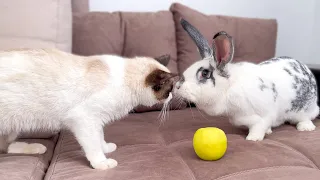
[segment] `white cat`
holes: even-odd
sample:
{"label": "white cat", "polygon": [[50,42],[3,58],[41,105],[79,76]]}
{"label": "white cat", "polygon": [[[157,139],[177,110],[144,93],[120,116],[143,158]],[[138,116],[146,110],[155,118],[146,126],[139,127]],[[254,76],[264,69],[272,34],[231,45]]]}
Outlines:
{"label": "white cat", "polygon": [[128,114],[128,112],[138,105],[151,106],[159,102],[168,103],[172,97],[173,79],[174,75],[163,65],[158,62],[168,62],[169,56],[165,55],[155,59],[146,57],[126,58],[110,55],[91,56],[85,57],[67,53],[54,49],[44,49],[30,50],[13,50],[0,52],[0,151],[11,153],[19,153],[40,154],[46,152],[46,147],[38,143],[30,144],[14,141],[20,132],[40,131],[55,131],[64,128],[69,129],[76,137],[92,167],[96,169],[105,169],[117,166],[116,160],[106,158],[105,153],[113,152],[116,148],[115,143],[107,143],[104,139],[103,126]]}
{"label": "white cat", "polygon": [[185,20],[181,19],[181,24],[196,44],[199,50],[202,60],[196,62],[185,71],[181,79],[176,85],[174,90],[175,94],[195,103],[198,108],[210,115],[214,116],[221,115],[229,117],[231,124],[238,126],[245,126],[250,130],[246,140],[259,141],[264,140],[265,134],[272,134],[272,127],[276,127],[287,121],[295,125],[299,131],[311,131],[316,128],[312,121],[319,113],[319,108],[317,104],[318,98],[318,93],[316,80],[314,76],[307,66],[297,60],[287,57],[274,58],[256,65],[248,62],[230,63],[233,59],[234,51],[234,47],[232,37],[223,31],[214,34],[212,47],[210,47],[206,39],[202,36],[198,30]]}

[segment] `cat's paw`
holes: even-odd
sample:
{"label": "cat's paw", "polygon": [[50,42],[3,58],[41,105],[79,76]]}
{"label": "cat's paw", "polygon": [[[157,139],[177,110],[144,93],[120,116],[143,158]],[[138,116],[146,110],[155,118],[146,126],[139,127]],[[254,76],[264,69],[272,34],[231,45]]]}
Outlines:
{"label": "cat's paw", "polygon": [[103,170],[104,170],[116,167],[118,163],[117,162],[116,160],[108,158],[108,159],[105,160],[100,162],[95,163],[91,163],[91,165],[94,169]]}
{"label": "cat's paw", "polygon": [[47,149],[44,145],[37,143],[30,143],[30,144],[23,142],[13,142],[15,143],[11,143],[8,148],[8,153],[12,153],[29,154],[43,154],[45,153]]}
{"label": "cat's paw", "polygon": [[259,134],[249,133],[249,134],[246,138],[246,140],[255,141],[262,141],[264,139],[264,135]]}
{"label": "cat's paw", "polygon": [[272,129],[270,127],[266,132],[267,136],[268,135],[272,134]]}
{"label": "cat's paw", "polygon": [[299,122],[296,126],[297,130],[300,131],[311,131],[315,130],[316,126],[314,125],[312,121],[302,121],[304,122]]}
{"label": "cat's paw", "polygon": [[114,143],[108,143],[104,142],[102,146],[104,154],[105,153],[110,153],[116,150],[117,149],[117,145]]}

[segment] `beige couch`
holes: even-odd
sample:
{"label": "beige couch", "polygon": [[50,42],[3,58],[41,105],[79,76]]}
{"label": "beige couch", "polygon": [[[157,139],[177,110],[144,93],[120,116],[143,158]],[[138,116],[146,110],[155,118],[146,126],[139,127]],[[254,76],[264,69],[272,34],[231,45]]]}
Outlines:
{"label": "beige couch", "polygon": [[[157,118],[160,106],[135,108],[129,116],[106,127],[105,132],[106,140],[117,144],[119,148],[108,156],[117,160],[119,164],[116,168],[103,171],[95,170],[91,168],[75,138],[67,131],[63,131],[56,134],[40,133],[30,133],[21,135],[21,140],[32,142],[39,142],[47,145],[48,151],[43,155],[0,154],[0,180],[30,179],[35,180],[42,179],[51,180],[74,179],[98,179],[121,180],[133,179],[158,180],[209,180],[213,179],[234,180],[246,179],[250,180],[277,179],[286,180],[299,179],[318,180],[320,176],[320,127],[312,132],[298,132],[292,125],[284,125],[278,128],[262,142],[253,142],[244,140],[248,131],[231,126],[226,118],[220,117],[209,117],[199,112],[196,108],[181,104],[173,103],[169,117],[165,123],[161,125]],[[179,18],[183,17],[199,28],[209,41],[217,31],[224,30],[230,33],[235,39],[235,61],[246,61],[259,62],[274,56],[277,33],[277,22],[273,19],[257,19],[210,15],[205,15],[178,3],[172,5],[168,11],[144,13],[116,12],[112,13],[102,12],[88,12],[88,4],[86,0],[35,0],[31,2],[22,0],[11,0],[1,4],[0,9],[1,14],[0,21],[0,49],[27,47],[35,48],[44,47],[53,47],[83,55],[104,54],[116,54],[129,57],[140,55],[155,56],[169,52],[172,58],[168,66],[171,71],[180,73],[199,58],[195,45],[182,28],[178,22]],[[214,126],[223,129],[227,135],[228,141],[228,148],[224,157],[217,161],[203,161],[197,158],[192,147],[192,138],[195,131],[200,127]],[[314,123],[319,126],[320,120]]]}

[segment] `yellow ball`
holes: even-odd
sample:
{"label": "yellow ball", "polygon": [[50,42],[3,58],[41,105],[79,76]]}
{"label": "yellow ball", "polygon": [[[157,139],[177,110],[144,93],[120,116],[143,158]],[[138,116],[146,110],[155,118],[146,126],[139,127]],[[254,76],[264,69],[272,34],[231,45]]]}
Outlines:
{"label": "yellow ball", "polygon": [[225,153],[227,149],[227,138],[225,133],[221,129],[214,127],[204,127],[206,128],[201,128],[196,131],[193,138],[193,145],[195,152],[199,158],[203,159],[204,160],[217,160],[224,156]]}

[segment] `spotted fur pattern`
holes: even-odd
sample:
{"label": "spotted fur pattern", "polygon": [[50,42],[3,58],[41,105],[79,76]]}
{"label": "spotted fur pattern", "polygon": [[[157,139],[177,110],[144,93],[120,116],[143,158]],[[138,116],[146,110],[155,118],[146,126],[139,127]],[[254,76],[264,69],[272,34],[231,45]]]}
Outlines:
{"label": "spotted fur pattern", "polygon": [[210,115],[214,116],[221,115],[228,116],[231,123],[237,126],[245,126],[249,128],[249,133],[246,139],[248,140],[259,141],[263,139],[266,133],[270,133],[272,128],[281,125],[287,121],[297,125],[297,129],[301,131],[307,131],[314,130],[315,127],[312,121],[319,113],[317,87],[315,77],[306,65],[294,59],[286,57],[281,57],[268,60],[259,64],[255,64],[246,62],[230,64],[227,65],[225,70],[229,75],[228,79],[216,71],[212,71],[212,76],[215,80],[215,84],[208,80],[199,80],[195,74],[200,70],[211,67],[208,60],[202,60],[195,63],[191,66],[183,73],[184,81],[178,82],[175,89],[175,93],[196,104],[198,108]]}
{"label": "spotted fur pattern", "polygon": [[[319,115],[317,83],[314,76],[307,66],[299,61],[287,56],[275,57],[259,64],[255,64],[247,62],[235,63],[231,63],[233,56],[233,45],[232,36],[226,35],[224,39],[221,35],[219,46],[208,47],[205,38],[189,23],[183,21],[182,25],[199,48],[202,60],[197,61],[186,70],[183,74],[183,80],[179,81],[175,86],[174,93],[196,104],[197,108],[212,116],[228,116],[232,124],[236,126],[246,126],[249,130],[246,140],[258,141],[263,140],[266,134],[270,134],[273,127],[277,127],[287,121],[295,125],[299,131],[311,131],[316,128],[312,121]],[[221,33],[217,33],[213,38],[215,44],[219,42],[214,39]],[[206,70],[210,70],[211,76],[207,76]],[[216,65],[222,62],[223,66]],[[210,79],[215,79],[213,84]],[[219,54],[219,56],[214,55]]]}

